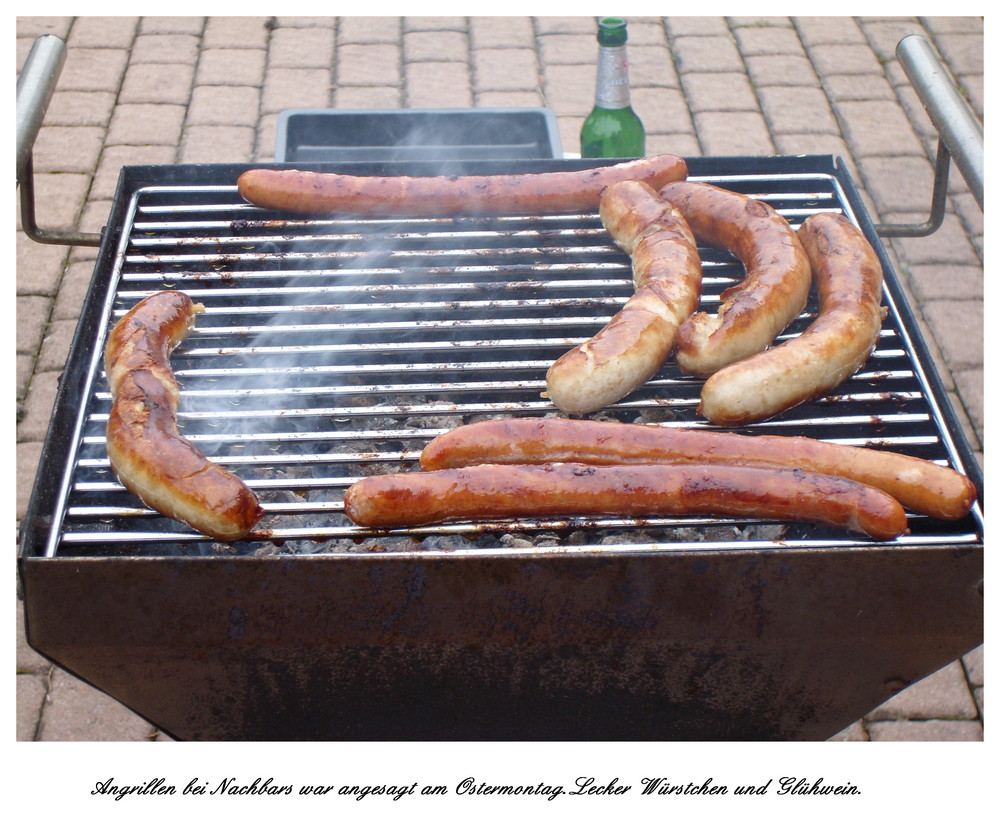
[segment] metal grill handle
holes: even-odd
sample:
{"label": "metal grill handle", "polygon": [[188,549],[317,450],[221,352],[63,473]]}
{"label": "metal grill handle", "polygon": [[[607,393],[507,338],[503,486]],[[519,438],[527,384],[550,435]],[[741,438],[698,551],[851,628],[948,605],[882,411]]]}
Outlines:
{"label": "metal grill handle", "polygon": [[100,234],[80,232],[48,231],[38,228],[35,216],[35,202],[33,182],[33,147],[64,63],[66,48],[64,42],[54,35],[41,35],[34,43],[17,82],[17,113],[16,118],[17,138],[16,179],[20,194],[22,228],[28,237],[39,243],[98,246],[101,240]]}
{"label": "metal grill handle", "polygon": [[935,169],[931,214],[927,222],[916,224],[876,225],[879,236],[926,236],[937,230],[943,221],[950,159],[954,158],[959,169],[981,209],[984,201],[984,144],[983,127],[957,88],[927,40],[920,35],[909,35],[897,43],[896,54],[939,136]]}

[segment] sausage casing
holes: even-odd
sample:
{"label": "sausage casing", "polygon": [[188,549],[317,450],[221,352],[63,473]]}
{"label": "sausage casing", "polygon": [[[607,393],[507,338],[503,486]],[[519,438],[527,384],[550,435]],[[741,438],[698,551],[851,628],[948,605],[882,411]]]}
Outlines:
{"label": "sausage casing", "polygon": [[345,514],[358,525],[376,527],[402,527],[460,520],[482,521],[521,518],[591,516],[641,517],[698,515],[818,523],[862,532],[877,539],[893,539],[907,532],[906,515],[899,503],[882,491],[848,480],[798,471],[710,465],[644,465],[598,466],[570,463],[535,465],[484,465],[439,471],[402,473],[360,479],[345,492]]}
{"label": "sausage casing", "polygon": [[686,178],[687,166],[682,158],[666,154],[583,170],[517,174],[412,177],[408,176],[358,176],[335,173],[265,168],[247,170],[238,177],[237,185],[240,195],[249,202],[262,207],[303,214],[406,215],[414,216],[479,215],[499,215],[513,213],[555,213],[597,209],[602,191],[614,182],[626,180],[645,181],[655,188]]}
{"label": "sausage casing", "polygon": [[851,479],[885,491],[912,510],[932,517],[955,520],[968,514],[977,495],[971,479],[957,471],[929,461],[894,452],[836,444],[811,438],[787,436],[753,436],[734,433],[661,426],[553,418],[497,418],[459,427],[431,440],[419,459],[423,469],[432,470],[490,463],[518,463],[571,462],[598,465],[644,464],[714,464],[788,468]]}
{"label": "sausage casing", "polygon": [[881,305],[883,274],[876,253],[856,225],[838,213],[818,213],[807,218],[797,233],[807,254],[819,300],[818,316],[802,334],[780,345],[720,369],[706,381],[702,389],[700,411],[709,421],[722,426],[738,426],[760,421],[833,390],[865,364],[876,344],[887,309]]}
{"label": "sausage casing", "polygon": [[696,312],[680,327],[675,344],[675,360],[685,373],[700,377],[707,377],[725,366],[764,350],[805,308],[810,288],[810,270],[807,257],[794,231],[785,219],[766,203],[710,184],[677,181],[660,189],[660,195],[680,210],[699,242],[730,251],[743,263],[746,273],[742,281],[721,293],[722,303],[716,313]]}
{"label": "sausage casing", "polygon": [[600,332],[560,357],[548,370],[546,396],[567,414],[586,414],[620,400],[650,379],[668,358],[679,326],[697,307],[701,284],[701,262],[693,235],[680,213],[658,197],[656,191],[644,182],[626,181],[609,186],[600,200],[600,218],[616,244],[631,256],[635,293]]}
{"label": "sausage casing", "polygon": [[166,516],[183,521],[200,532],[218,539],[237,539],[246,536],[263,514],[255,494],[238,477],[211,460],[178,432],[176,418],[180,392],[169,362],[171,351],[187,336],[201,307],[180,291],[163,291],[140,302],[120,320],[111,333],[105,348],[105,366],[113,400],[106,431],[108,456],[114,471],[125,487],[148,506]]}

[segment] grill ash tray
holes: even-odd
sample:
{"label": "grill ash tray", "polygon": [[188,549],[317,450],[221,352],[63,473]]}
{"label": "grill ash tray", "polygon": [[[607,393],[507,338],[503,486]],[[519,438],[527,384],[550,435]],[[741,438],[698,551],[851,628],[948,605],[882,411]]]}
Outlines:
{"label": "grill ash tray", "polygon": [[[286,216],[245,204],[233,185],[244,165],[125,167],[61,385],[21,538],[19,565],[29,643],[49,659],[122,701],[175,737],[212,739],[385,738],[732,739],[827,738],[896,692],[982,642],[982,502],[959,523],[911,516],[911,535],[888,543],[807,525],[711,519],[525,521],[377,531],[354,527],[341,512],[344,489],[361,476],[415,468],[420,449],[436,434],[476,419],[555,413],[541,394],[548,365],[571,346],[597,331],[631,294],[630,266],[593,215],[379,219]],[[881,256],[889,311],[877,349],[862,371],[829,396],[745,432],[800,435],[908,453],[964,470],[982,491],[982,479],[890,264],[844,167],[830,156],[690,159],[690,175],[768,201],[795,226],[813,211],[841,210],[858,222]],[[104,430],[110,402],[100,356],[109,327],[142,297],[167,287],[185,291],[207,308],[171,361],[182,386],[181,430],[255,488],[267,512],[260,535],[241,543],[214,543],[146,509],[119,485],[106,460]],[[696,411],[700,385],[669,362],[650,383],[594,417],[705,428]],[[593,166],[592,160],[454,161],[445,173],[569,170]],[[726,253],[703,248],[706,311],[742,274],[742,266]],[[443,172],[438,164],[313,164],[314,169],[421,175]],[[801,333],[816,312],[815,299],[783,338]]]}
{"label": "grill ash tray", "polygon": [[543,108],[489,108],[443,109],[385,109],[381,110],[301,109],[284,111],[279,115],[275,158],[277,162],[410,161],[513,159],[557,159],[563,154],[554,112]]}

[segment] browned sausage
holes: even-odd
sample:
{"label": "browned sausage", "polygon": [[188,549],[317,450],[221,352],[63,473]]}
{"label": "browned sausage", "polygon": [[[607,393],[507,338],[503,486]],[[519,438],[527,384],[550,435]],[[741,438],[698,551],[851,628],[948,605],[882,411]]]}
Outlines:
{"label": "browned sausage", "polygon": [[246,171],[237,178],[238,191],[245,200],[262,207],[304,214],[340,213],[375,216],[388,215],[432,216],[525,213],[555,213],[597,209],[602,191],[614,182],[625,180],[645,181],[655,188],[686,178],[687,166],[683,159],[671,154],[652,157],[582,170],[519,174],[410,177],[357,176],[333,173],[260,168]]}
{"label": "browned sausage", "polygon": [[863,365],[875,347],[887,309],[882,306],[882,271],[876,254],[860,230],[841,214],[821,213],[807,218],[797,233],[808,256],[819,299],[819,310],[816,319],[802,334],[778,346],[720,369],[706,381],[702,389],[700,411],[709,421],[721,426],[737,426],[761,421],[836,388]]}
{"label": "browned sausage", "polygon": [[162,291],[140,302],[120,320],[111,333],[105,348],[105,365],[113,401],[107,427],[107,450],[112,468],[124,486],[148,506],[166,516],[183,521],[200,532],[218,539],[238,539],[247,535],[263,513],[253,492],[236,476],[205,457],[203,453],[177,432],[176,416],[180,395],[169,361],[172,350],[187,336],[201,307],[180,291]]}
{"label": "browned sausage", "polygon": [[564,413],[581,414],[595,411],[620,400],[650,379],[668,358],[678,327],[697,307],[701,283],[701,263],[694,237],[681,214],[657,196],[656,190],[643,182],[627,181],[608,186],[600,201],[600,217],[615,243],[631,256],[635,293],[600,332],[560,357],[547,372],[547,395]]}
{"label": "browned sausage", "polygon": [[482,521],[534,517],[613,516],[622,517],[701,516],[752,518],[824,524],[853,530],[881,540],[893,539],[907,532],[907,516],[897,501],[881,491],[846,479],[794,471],[713,465],[645,465],[599,466],[555,463],[540,465],[481,465],[457,469],[375,476],[358,481],[345,492],[345,514],[358,525],[377,527],[401,527],[460,520]]}
{"label": "browned sausage", "polygon": [[851,479],[883,490],[914,511],[941,519],[958,519],[969,513],[977,492],[971,480],[955,470],[924,460],[893,452],[834,444],[809,438],[786,436],[757,436],[659,426],[551,418],[499,418],[459,427],[431,440],[421,455],[421,467],[430,470],[494,463],[572,462],[599,465],[663,463],[736,465],[787,468]]}
{"label": "browned sausage", "polygon": [[742,261],[747,275],[742,281],[721,293],[722,302],[716,314],[697,312],[687,320],[678,333],[675,345],[675,358],[682,371],[695,376],[707,377],[721,368],[765,349],[805,308],[810,288],[810,268],[805,252],[787,221],[766,203],[708,184],[688,182],[678,182],[661,188],[660,195],[681,211],[699,242],[728,250]]}

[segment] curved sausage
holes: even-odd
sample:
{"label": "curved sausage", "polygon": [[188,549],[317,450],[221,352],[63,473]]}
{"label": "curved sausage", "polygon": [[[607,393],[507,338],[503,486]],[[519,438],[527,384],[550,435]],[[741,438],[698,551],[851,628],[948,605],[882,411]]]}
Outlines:
{"label": "curved sausage", "polygon": [[658,197],[656,191],[644,182],[628,181],[609,186],[600,200],[600,219],[616,244],[631,256],[635,293],[600,332],[562,356],[551,366],[546,376],[546,395],[564,412],[575,415],[593,412],[619,400],[649,380],[665,362],[671,350],[678,327],[697,307],[701,284],[701,263],[694,237],[680,213]]}
{"label": "curved sausage", "polygon": [[113,399],[107,427],[107,450],[112,468],[124,486],[148,506],[166,516],[183,521],[200,532],[218,539],[237,539],[246,536],[263,513],[255,494],[236,476],[205,457],[203,453],[177,432],[176,414],[181,394],[168,362],[172,350],[187,336],[201,307],[180,291],[163,291],[138,303],[112,330],[105,348],[105,365]]}
{"label": "curved sausage", "polygon": [[645,181],[655,188],[686,178],[687,166],[683,159],[673,155],[662,155],[583,170],[519,174],[410,177],[353,176],[344,174],[268,168],[246,170],[237,179],[239,194],[248,201],[262,207],[304,214],[342,213],[373,216],[389,215],[432,216],[463,215],[498,215],[516,213],[554,213],[597,209],[602,191],[615,182],[625,180]]}
{"label": "curved sausage", "polygon": [[727,366],[712,375],[703,386],[699,411],[715,425],[738,426],[761,421],[834,389],[863,365],[875,347],[887,309],[882,306],[882,272],[878,258],[860,230],[840,214],[824,213],[808,217],[797,233],[808,255],[819,298],[819,311],[814,321],[802,334],[778,346]]}
{"label": "curved sausage", "polygon": [[707,515],[815,523],[850,529],[885,541],[907,533],[906,515],[899,503],[882,491],[844,479],[789,470],[767,470],[715,465],[649,465],[593,466],[568,462],[538,465],[481,465],[457,469],[376,476],[358,481],[345,491],[345,514],[356,524],[374,527],[400,527],[459,520],[497,520],[530,517],[607,516],[634,517]]}
{"label": "curved sausage", "polygon": [[699,242],[728,250],[742,261],[747,275],[740,283],[722,292],[718,313],[696,312],[680,327],[675,344],[675,359],[684,373],[705,378],[723,367],[764,350],[805,308],[810,288],[810,268],[805,252],[788,222],[767,204],[713,185],[689,182],[677,182],[660,189],[660,195],[681,211]]}
{"label": "curved sausage", "polygon": [[977,493],[971,480],[955,470],[924,460],[893,452],[835,444],[805,437],[779,436],[757,436],[660,426],[552,418],[499,418],[459,427],[431,440],[419,459],[422,469],[431,470],[494,463],[572,462],[599,465],[642,464],[715,464],[789,468],[850,479],[881,489],[914,511],[938,518],[952,520],[968,515]]}

